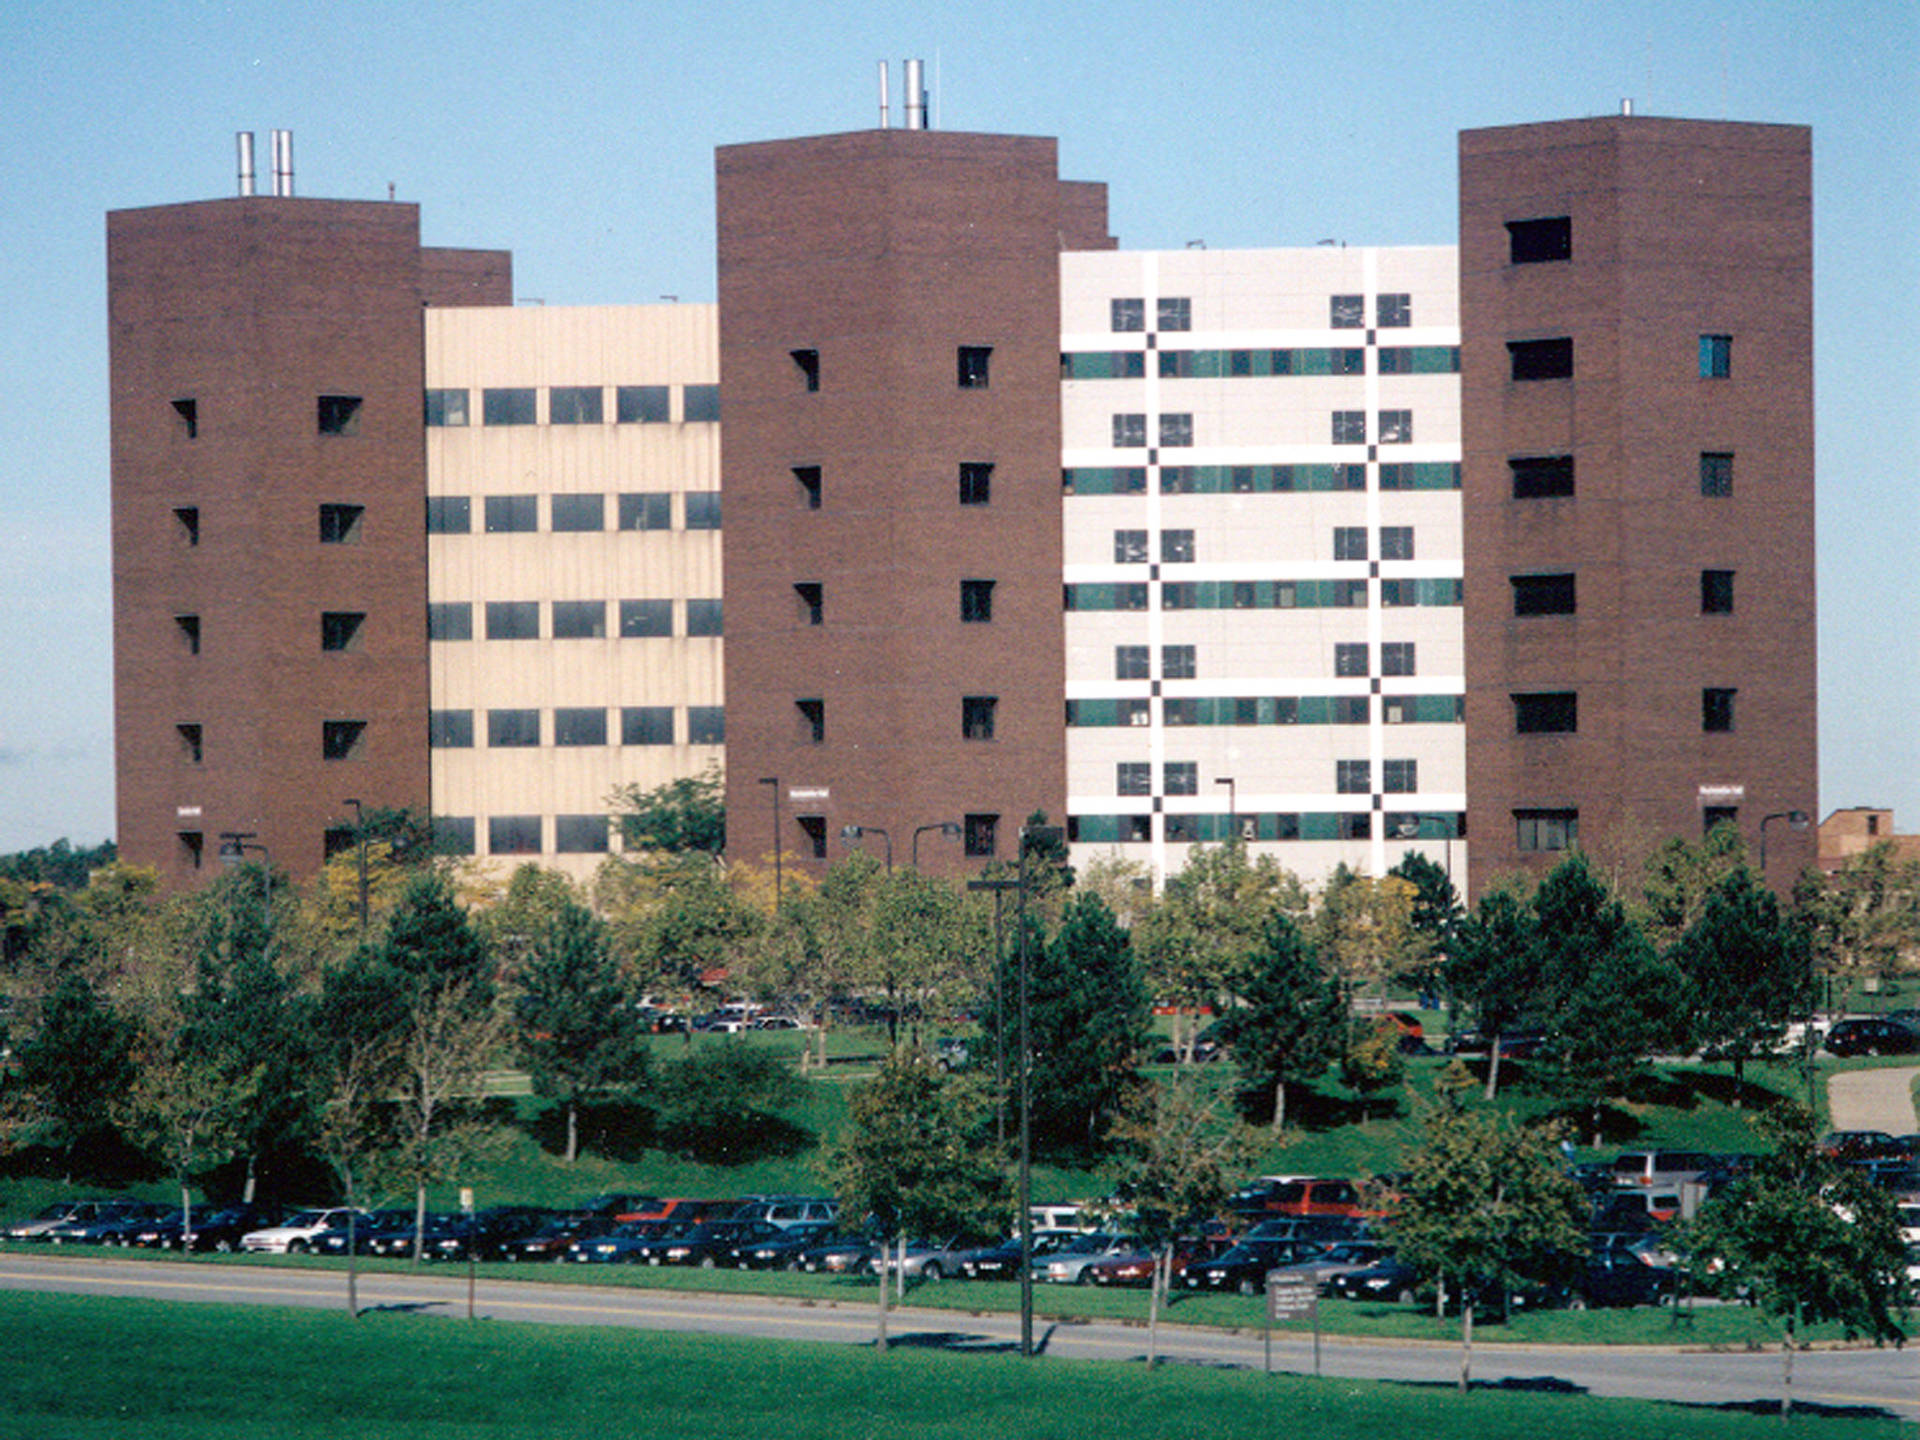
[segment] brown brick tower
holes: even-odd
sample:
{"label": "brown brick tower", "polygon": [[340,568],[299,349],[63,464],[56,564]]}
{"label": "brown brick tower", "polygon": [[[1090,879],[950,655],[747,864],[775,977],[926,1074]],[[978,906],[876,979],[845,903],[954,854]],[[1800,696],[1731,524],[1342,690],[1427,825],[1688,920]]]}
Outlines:
{"label": "brown brick tower", "polygon": [[422,305],[511,303],[510,257],[501,252],[422,251],[415,205],[301,199],[275,194],[118,212],[108,215],[118,835],[121,854],[186,884],[212,865],[222,832],[249,832],[297,877],[321,864],[328,831],[352,816],[343,803],[427,807]]}
{"label": "brown brick tower", "polygon": [[918,828],[952,821],[964,835],[923,834],[919,858],[929,870],[1013,856],[1015,830],[1037,808],[1063,822],[1066,790],[1063,722],[1058,253],[1107,247],[1104,187],[1060,182],[1052,140],[887,129],[722,148],[717,161],[726,556],[726,684],[730,849],[756,859],[771,850],[776,804],[782,853],[805,862],[837,858],[844,826],[885,830],[902,865]]}
{"label": "brown brick tower", "polygon": [[1769,816],[1769,878],[1783,885],[1814,858],[1813,833],[1784,823],[1790,811],[1817,814],[1810,133],[1799,127],[1620,117],[1466,131],[1460,139],[1467,753],[1476,888],[1515,866],[1542,867],[1574,840],[1605,858],[1633,864],[1667,835],[1698,839],[1706,825],[1731,819],[1753,845]]}

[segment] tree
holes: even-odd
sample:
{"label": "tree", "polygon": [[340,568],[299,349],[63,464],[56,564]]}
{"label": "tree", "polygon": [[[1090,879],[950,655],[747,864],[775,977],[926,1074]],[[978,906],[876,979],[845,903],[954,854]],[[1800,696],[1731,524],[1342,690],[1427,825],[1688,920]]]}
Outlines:
{"label": "tree", "polygon": [[1814,1116],[1799,1106],[1785,1105],[1767,1113],[1760,1123],[1771,1132],[1777,1149],[1756,1162],[1751,1174],[1710,1199],[1680,1236],[1698,1277],[1719,1294],[1746,1296],[1781,1323],[1786,1413],[1792,1406],[1792,1354],[1805,1323],[1839,1322],[1850,1338],[1866,1334],[1878,1344],[1906,1338],[1893,1313],[1906,1302],[1906,1253],[1891,1199],[1854,1170],[1834,1164],[1818,1151]]}
{"label": "tree", "polygon": [[1497,1093],[1501,1059],[1501,1037],[1519,1024],[1533,993],[1537,921],[1529,900],[1516,891],[1503,888],[1486,891],[1472,912],[1455,927],[1451,950],[1441,976],[1453,1006],[1465,1006],[1491,1047],[1485,1097],[1491,1101]]}
{"label": "tree", "polygon": [[477,1008],[490,1003],[492,992],[491,967],[487,951],[444,873],[432,869],[411,877],[405,886],[377,949],[378,964],[430,992],[460,990]]}
{"label": "tree", "polygon": [[584,1100],[644,1084],[649,1054],[639,1016],[608,945],[603,925],[583,906],[569,900],[533,943],[521,975],[522,991],[517,1009],[519,1043],[537,1094],[558,1099],[565,1108],[567,1124],[565,1162],[573,1165],[578,1155],[578,1111]]}
{"label": "tree", "polygon": [[805,1136],[777,1113],[800,1102],[807,1088],[781,1055],[734,1037],[721,1037],[695,1047],[678,1060],[662,1066],[655,1081],[664,1141],[682,1154],[708,1164],[738,1164],[797,1149]]}
{"label": "tree", "polygon": [[1812,999],[1811,947],[1803,925],[1782,915],[1776,895],[1742,865],[1713,885],[1699,914],[1670,952],[1685,980],[1694,1042],[1723,1051],[1732,1061],[1735,1084],[1734,1107],[1741,1105],[1746,1060],[1779,1035],[1789,1020],[1808,1013]]}
{"label": "tree", "polygon": [[320,1152],[339,1179],[348,1213],[348,1300],[350,1314],[358,1318],[355,1220],[358,1204],[358,1181],[364,1169],[374,1164],[389,1142],[389,1116],[379,1101],[397,1068],[390,1043],[347,1038],[324,1054],[326,1069],[318,1090],[321,1095],[316,1141]]}
{"label": "tree", "polygon": [[1464,911],[1448,871],[1423,854],[1411,851],[1387,873],[1414,886],[1408,920],[1418,940],[1418,958],[1410,977],[1416,980],[1424,994],[1437,988],[1440,972],[1446,961],[1455,931]]}
{"label": "tree", "polygon": [[1905,967],[1920,937],[1920,861],[1900,859],[1892,841],[1882,841],[1857,856],[1850,856],[1834,874],[1823,877],[1809,873],[1795,886],[1794,903],[1809,929],[1817,962],[1830,977],[1889,976]]}
{"label": "tree", "polygon": [[1473,1322],[1480,1299],[1506,1296],[1516,1289],[1563,1278],[1587,1248],[1585,1199],[1566,1171],[1550,1137],[1527,1130],[1509,1114],[1465,1109],[1456,1088],[1428,1116],[1424,1143],[1411,1159],[1409,1172],[1392,1204],[1387,1225],[1401,1259],[1440,1283],[1442,1295],[1460,1298],[1463,1347],[1459,1388],[1470,1386]]}
{"label": "tree", "polygon": [[1287,1122],[1286,1087],[1320,1075],[1339,1051],[1345,1024],[1346,1008],[1338,979],[1286,914],[1270,915],[1261,947],[1251,958],[1240,986],[1239,1005],[1227,1013],[1222,1024],[1244,1084],[1251,1092],[1272,1096],[1271,1134],[1279,1136]]}
{"label": "tree", "polygon": [[618,787],[608,799],[627,851],[703,852],[715,856],[725,849],[724,779],[717,764],[698,776],[682,777],[648,790],[633,782]]}
{"label": "tree", "polygon": [[709,973],[736,965],[765,918],[742,901],[729,882],[729,869],[711,855],[688,853],[650,855],[638,861],[613,858],[604,864],[595,880],[595,898],[609,922],[613,950],[637,981],[645,985],[656,981],[686,990],[698,990]]}
{"label": "tree", "polygon": [[1379,993],[1388,983],[1417,977],[1429,954],[1428,939],[1411,924],[1417,888],[1405,878],[1391,875],[1376,880],[1351,870],[1344,864],[1338,865],[1322,889],[1306,927],[1318,951],[1343,982],[1350,998],[1363,992]]}
{"label": "tree", "polygon": [[1747,865],[1747,849],[1737,825],[1724,822],[1715,825],[1697,844],[1672,836],[1650,855],[1646,863],[1641,924],[1650,941],[1662,950],[1673,945],[1700,919],[1711,895],[1729,875]]}
{"label": "tree", "polygon": [[1402,1030],[1392,1019],[1382,1016],[1364,1018],[1355,1016],[1348,1022],[1340,1060],[1342,1082],[1363,1096],[1363,1124],[1370,1112],[1372,1095],[1398,1086],[1405,1080],[1406,1063],[1401,1048]]}
{"label": "tree", "polygon": [[40,1026],[34,1036],[20,1046],[18,1057],[20,1084],[36,1094],[45,1123],[41,1139],[63,1149],[70,1178],[79,1145],[109,1129],[107,1118],[131,1085],[134,1075],[131,1054],[137,1031],[135,1025],[99,996],[88,979],[74,973],[63,978],[41,1004]]}

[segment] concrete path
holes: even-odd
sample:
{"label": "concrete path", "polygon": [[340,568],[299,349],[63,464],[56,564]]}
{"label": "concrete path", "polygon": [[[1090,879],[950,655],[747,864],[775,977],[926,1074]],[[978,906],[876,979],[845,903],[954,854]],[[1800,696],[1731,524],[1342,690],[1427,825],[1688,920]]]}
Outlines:
{"label": "concrete path", "polygon": [[1831,1130],[1877,1130],[1896,1135],[1909,1134],[1919,1129],[1911,1088],[1920,1068],[1902,1067],[1845,1071],[1833,1075],[1828,1081]]}

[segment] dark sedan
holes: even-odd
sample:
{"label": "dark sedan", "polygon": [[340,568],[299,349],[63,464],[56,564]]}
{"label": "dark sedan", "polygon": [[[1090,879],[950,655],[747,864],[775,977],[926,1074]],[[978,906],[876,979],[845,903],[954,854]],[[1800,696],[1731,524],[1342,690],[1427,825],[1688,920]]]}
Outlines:
{"label": "dark sedan", "polygon": [[1257,1294],[1263,1289],[1266,1273],[1317,1251],[1317,1247],[1304,1242],[1281,1240],[1244,1239],[1216,1259],[1188,1266],[1182,1277],[1183,1284],[1190,1289],[1234,1290],[1243,1295]]}
{"label": "dark sedan", "polygon": [[1403,1261],[1390,1258],[1367,1267],[1338,1276],[1331,1282],[1330,1293],[1346,1299],[1384,1301],[1406,1304],[1414,1299],[1421,1280],[1419,1272]]}
{"label": "dark sedan", "polygon": [[742,1242],[729,1248],[726,1263],[740,1269],[768,1269],[799,1270],[803,1252],[827,1236],[833,1227],[823,1222],[811,1222],[806,1224],[789,1228],[779,1234]]}
{"label": "dark sedan", "polygon": [[1920,1032],[1893,1020],[1873,1018],[1840,1020],[1827,1034],[1823,1045],[1830,1053],[1843,1058],[1867,1056],[1903,1055],[1920,1052]]}

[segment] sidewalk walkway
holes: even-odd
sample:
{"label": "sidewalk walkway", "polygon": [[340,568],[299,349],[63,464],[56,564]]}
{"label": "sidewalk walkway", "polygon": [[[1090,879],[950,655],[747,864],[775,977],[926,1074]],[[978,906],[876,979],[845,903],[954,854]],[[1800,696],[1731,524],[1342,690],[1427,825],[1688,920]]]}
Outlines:
{"label": "sidewalk walkway", "polygon": [[1831,1130],[1878,1130],[1899,1136],[1919,1130],[1911,1089],[1920,1067],[1849,1070],[1833,1075],[1828,1082]]}

